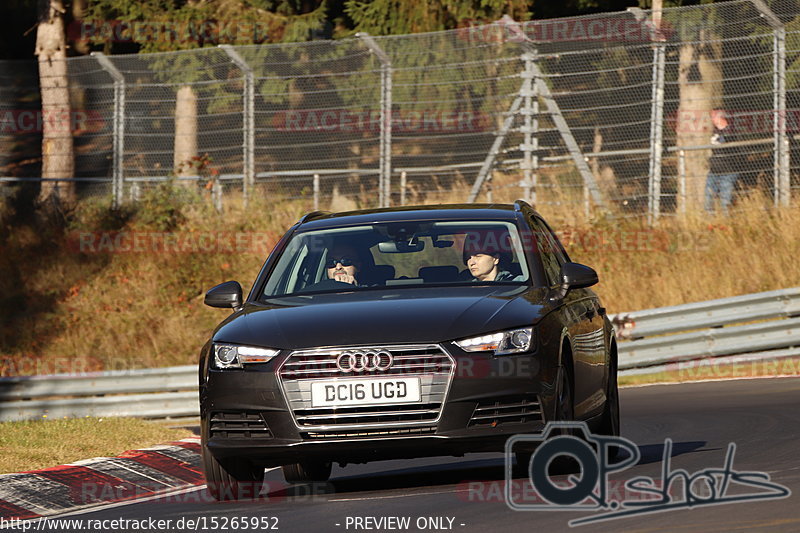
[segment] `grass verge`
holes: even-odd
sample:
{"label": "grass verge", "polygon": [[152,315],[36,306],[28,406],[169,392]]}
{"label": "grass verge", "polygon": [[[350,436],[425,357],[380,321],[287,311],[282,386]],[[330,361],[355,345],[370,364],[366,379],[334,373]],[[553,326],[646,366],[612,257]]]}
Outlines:
{"label": "grass verge", "polygon": [[162,423],[129,418],[85,418],[41,421],[0,422],[0,473],[8,473],[34,470],[68,463],[94,457],[112,457],[128,450],[142,448],[193,436],[189,430],[171,428]]}

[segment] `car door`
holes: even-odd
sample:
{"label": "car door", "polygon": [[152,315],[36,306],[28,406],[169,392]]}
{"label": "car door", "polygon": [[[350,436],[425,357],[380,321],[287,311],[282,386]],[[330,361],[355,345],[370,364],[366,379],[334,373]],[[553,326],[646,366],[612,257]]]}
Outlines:
{"label": "car door", "polygon": [[[549,229],[539,217],[532,213],[528,217],[528,222],[533,232],[533,240],[544,270],[547,285],[554,292],[561,286],[560,272],[564,259],[556,252],[558,247],[553,240]],[[581,299],[571,290],[564,298],[551,302],[555,307],[554,311],[557,315],[561,327],[566,328],[569,338],[573,339],[585,332],[578,300]],[[574,379],[575,387],[573,387],[574,405],[577,407],[585,395],[585,391],[579,386],[582,380]],[[573,355],[574,369],[578,371],[582,355],[576,352],[576,348],[572,342],[573,348]]]}
{"label": "car door", "polygon": [[[569,331],[572,342],[574,366],[574,406],[576,419],[591,415],[604,404],[604,391],[603,386],[605,371],[605,346],[603,317],[600,311],[597,296],[590,288],[570,290],[564,299],[564,315],[571,324]],[[542,239],[553,257],[549,260],[555,263],[550,271],[560,271],[561,266],[571,259],[553,231],[540,216],[534,215],[535,222],[542,230]]]}

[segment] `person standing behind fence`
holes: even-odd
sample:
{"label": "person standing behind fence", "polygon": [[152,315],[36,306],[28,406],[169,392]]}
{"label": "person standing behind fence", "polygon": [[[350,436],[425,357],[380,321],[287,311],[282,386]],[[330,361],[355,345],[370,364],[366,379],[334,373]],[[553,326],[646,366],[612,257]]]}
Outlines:
{"label": "person standing behind fence", "polygon": [[[714,147],[709,162],[709,171],[706,182],[704,207],[707,212],[713,212],[715,198],[719,198],[721,209],[726,215],[732,202],[733,194],[739,176],[738,161],[735,147]],[[714,129],[710,139],[710,144],[718,146],[733,142],[734,138],[727,113],[721,109],[714,109],[711,114],[712,122]]]}

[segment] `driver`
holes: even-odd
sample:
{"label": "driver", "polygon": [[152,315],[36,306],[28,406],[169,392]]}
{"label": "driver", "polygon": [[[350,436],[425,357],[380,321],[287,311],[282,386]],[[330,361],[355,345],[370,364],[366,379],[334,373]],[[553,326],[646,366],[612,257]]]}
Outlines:
{"label": "driver", "polygon": [[351,246],[345,245],[337,245],[329,251],[326,263],[326,270],[328,279],[358,286],[357,276],[360,270],[361,264],[359,257],[355,250]]}

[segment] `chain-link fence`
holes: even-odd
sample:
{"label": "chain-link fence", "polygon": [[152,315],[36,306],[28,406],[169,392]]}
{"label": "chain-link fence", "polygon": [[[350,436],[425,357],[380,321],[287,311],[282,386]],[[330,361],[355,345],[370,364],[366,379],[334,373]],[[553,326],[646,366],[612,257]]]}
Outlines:
{"label": "chain-link fence", "polygon": [[659,13],[638,9],[580,17],[516,23],[510,19],[443,32],[389,37],[361,35],[349,39],[263,46],[227,46],[172,53],[107,56],[101,54],[69,59],[72,104],[85,112],[89,124],[76,135],[76,176],[99,178],[117,203],[136,199],[148,187],[171,176],[192,183],[218,207],[252,202],[298,201],[311,208],[338,210],[426,203],[528,199],[541,209],[657,217],[680,213],[734,209],[743,205],[789,205],[798,188],[800,106],[800,7],[793,1],[738,0],[710,5],[665,9]]}
{"label": "chain-link fence", "polygon": [[[0,169],[0,176],[5,177],[7,182],[11,182],[11,178],[23,176],[41,176],[41,166],[39,158],[41,146],[41,130],[38,126],[41,117],[37,65],[32,61],[0,61]],[[10,192],[9,187],[4,187],[0,183],[0,197],[4,197]]]}

